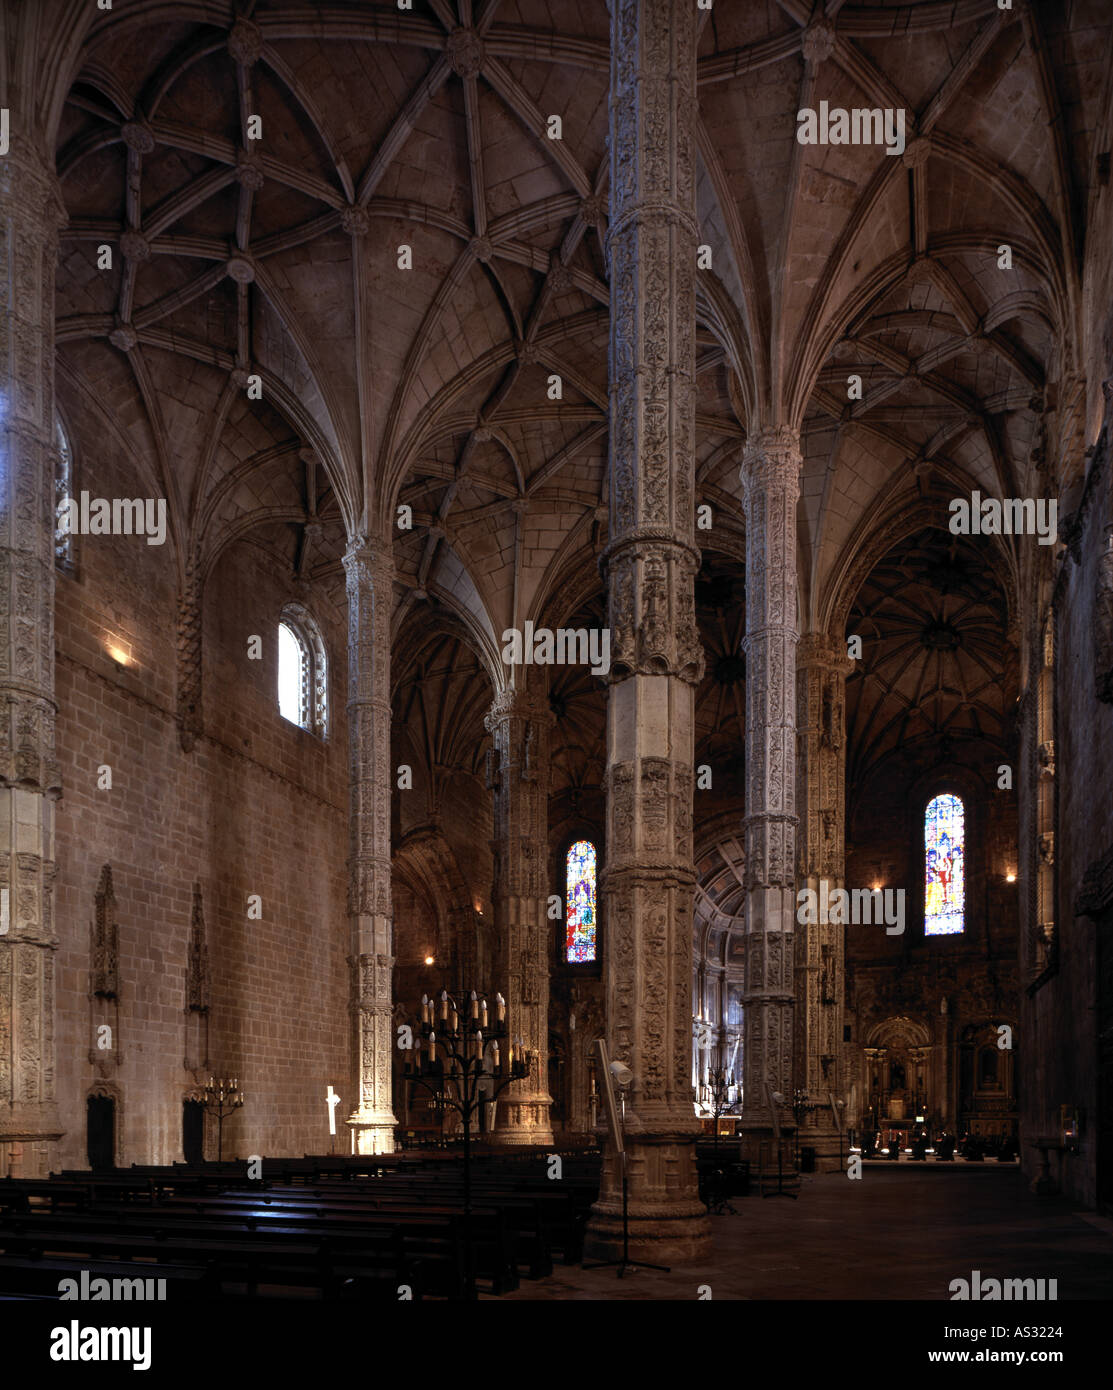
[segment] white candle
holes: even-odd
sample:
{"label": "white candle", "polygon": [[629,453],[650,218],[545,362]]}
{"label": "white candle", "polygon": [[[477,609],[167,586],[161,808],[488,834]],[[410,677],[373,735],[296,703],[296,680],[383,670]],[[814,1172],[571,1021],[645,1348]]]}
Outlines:
{"label": "white candle", "polygon": [[505,1000],[500,991],[496,994],[497,1018],[499,1022],[505,1021]]}
{"label": "white candle", "polygon": [[481,1003],[480,1021],[482,1029],[488,1027],[488,1008],[486,999],[484,998]]}
{"label": "white candle", "polygon": [[470,994],[471,1008],[471,1019],[478,1019],[478,997],[476,991],[472,990]]}
{"label": "white candle", "polygon": [[447,1019],[448,1007],[448,996],[446,990],[442,990],[441,997],[441,1001],[440,1018],[443,1020]]}

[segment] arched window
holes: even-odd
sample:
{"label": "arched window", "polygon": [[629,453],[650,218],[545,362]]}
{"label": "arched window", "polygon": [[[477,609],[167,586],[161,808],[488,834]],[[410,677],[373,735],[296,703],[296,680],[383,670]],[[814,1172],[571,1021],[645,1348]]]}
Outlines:
{"label": "arched window", "polygon": [[56,566],[66,569],[72,568],[74,563],[73,537],[66,520],[69,514],[69,501],[73,494],[73,460],[72,451],[60,417],[55,415],[55,443],[57,455],[55,473],[55,526],[54,541]]}
{"label": "arched window", "polygon": [[939,794],[926,805],[924,826],[925,864],[925,935],[958,934],[964,932],[965,878],[965,818],[962,798],[951,794]]}
{"label": "arched window", "polygon": [[595,962],[597,939],[597,858],[595,846],[589,840],[578,840],[569,847],[566,857],[566,884],[565,907],[566,933],[566,962],[575,964]]}
{"label": "arched window", "polygon": [[324,645],[316,625],[306,610],[297,604],[289,604],[283,609],[278,628],[278,700],[280,712],[285,719],[322,738],[327,735],[327,665]]}

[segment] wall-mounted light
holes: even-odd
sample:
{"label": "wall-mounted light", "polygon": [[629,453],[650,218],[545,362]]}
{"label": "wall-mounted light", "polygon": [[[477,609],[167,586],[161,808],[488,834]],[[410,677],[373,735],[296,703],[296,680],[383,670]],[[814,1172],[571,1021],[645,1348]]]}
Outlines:
{"label": "wall-mounted light", "polygon": [[111,660],[119,667],[125,667],[131,664],[131,655],[122,647],[110,642],[107,646],[107,652]]}
{"label": "wall-mounted light", "polygon": [[1016,880],[1016,874],[1010,871],[1006,875],[1006,882],[1010,883],[1014,883]]}
{"label": "wall-mounted light", "polygon": [[426,955],[424,958],[424,962],[426,966],[432,966],[434,963],[434,955]]}

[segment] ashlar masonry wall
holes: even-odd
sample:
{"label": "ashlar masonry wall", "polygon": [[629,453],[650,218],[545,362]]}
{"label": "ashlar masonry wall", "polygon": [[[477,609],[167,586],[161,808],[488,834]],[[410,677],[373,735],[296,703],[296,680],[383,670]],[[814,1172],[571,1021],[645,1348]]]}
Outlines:
{"label": "ashlar masonry wall", "polygon": [[[117,1100],[116,1163],[181,1161],[183,1100],[196,1081],[185,1069],[187,953],[195,882],[201,886],[209,957],[208,1063],[195,1074],[236,1076],[246,1094],[246,1106],[225,1125],[224,1154],[284,1155],[323,1150],[328,1144],[326,1086],[342,1091],[349,1071],[346,893],[346,677],[342,581],[331,591],[282,579],[261,551],[241,541],[224,553],[208,579],[204,599],[204,733],[189,754],[181,749],[175,717],[175,625],[177,581],[172,545],[148,546],[142,537],[79,537],[75,578],[59,574],[56,598],[58,749],[64,792],[58,810],[58,1091],[65,1132],[54,1167],[86,1165],[86,1098],[97,1085]],[[324,742],[281,718],[277,706],[277,622],[284,602],[302,602],[319,624],[330,660],[329,735]],[[118,936],[118,1000],[107,1013],[91,1001],[91,936],[98,882],[105,863],[112,866]],[[137,496],[149,491],[137,476],[71,423],[82,485],[100,496]],[[113,1049],[97,1049],[94,1021],[114,1017]],[[247,660],[247,638],[262,635],[262,660]],[[248,895],[262,897],[260,920],[248,918]],[[111,789],[98,785],[98,769],[111,768]],[[127,664],[114,662],[109,647],[124,651]]]}

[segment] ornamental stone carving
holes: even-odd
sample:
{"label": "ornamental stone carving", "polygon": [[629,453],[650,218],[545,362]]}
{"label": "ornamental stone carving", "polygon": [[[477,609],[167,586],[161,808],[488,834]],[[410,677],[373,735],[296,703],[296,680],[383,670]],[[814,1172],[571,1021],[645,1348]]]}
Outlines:
{"label": "ornamental stone carving", "polygon": [[237,63],[249,67],[260,59],[263,49],[263,36],[259,26],[247,19],[240,18],[232,25],[227,42],[228,52]]}
{"label": "ornamental stone carving", "polygon": [[251,284],[255,278],[255,268],[253,263],[249,258],[242,256],[233,256],[225,262],[225,272],[232,280],[239,284]]}
{"label": "ornamental stone carving", "polygon": [[341,227],[346,233],[355,238],[362,238],[367,235],[370,224],[370,218],[365,207],[358,205],[351,205],[342,210],[340,216]]}
{"label": "ornamental stone carving", "polygon": [[484,58],[484,44],[474,29],[468,28],[456,28],[449,34],[446,44],[445,53],[449,63],[455,73],[462,78],[473,78],[480,72]]}
{"label": "ornamental stone carving", "polygon": [[145,125],[135,122],[128,122],[121,126],[121,137],[126,147],[138,154],[145,155],[154,151],[156,143],[155,138],[150,128]]}
{"label": "ornamental stone carving", "polygon": [[132,229],[122,235],[120,241],[120,250],[127,260],[138,263],[148,260],[151,254],[150,244],[142,234]]}
{"label": "ornamental stone carving", "polygon": [[837,42],[835,27],[823,19],[817,19],[808,24],[804,30],[801,40],[802,52],[809,70],[813,71],[833,54]]}
{"label": "ornamental stone carving", "polygon": [[235,178],[237,183],[249,191],[256,192],[262,188],[265,182],[265,176],[262,164],[259,157],[246,151],[242,150],[237,153],[237,159],[235,169]]}
{"label": "ornamental stone carving", "polygon": [[108,338],[109,343],[121,352],[130,353],[138,344],[138,335],[130,323],[120,323],[109,333]]}

